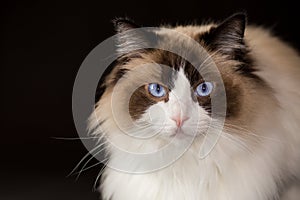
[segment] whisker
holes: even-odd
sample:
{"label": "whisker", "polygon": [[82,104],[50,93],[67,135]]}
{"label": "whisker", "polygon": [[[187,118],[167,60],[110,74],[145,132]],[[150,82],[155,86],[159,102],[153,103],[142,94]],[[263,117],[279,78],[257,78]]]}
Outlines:
{"label": "whisker", "polygon": [[241,130],[246,132],[244,133],[250,134],[248,135],[255,136],[257,138],[262,139],[271,140],[282,143],[283,141],[284,143],[284,141],[274,138],[270,137],[262,136],[255,133],[254,132],[243,127],[238,126],[233,124],[228,124],[224,125],[230,128],[233,128],[237,130]]}
{"label": "whisker", "polygon": [[96,186],[97,188],[97,183],[104,170],[106,165],[107,165],[108,161],[107,160],[106,164],[104,164],[102,168],[99,172],[97,176],[93,186],[94,190],[97,190]]}
{"label": "whisker", "polygon": [[66,140],[84,140],[95,139],[99,139],[99,137],[50,137],[51,139]]}
{"label": "whisker", "polygon": [[[234,131],[238,131],[240,130],[236,130],[226,127],[226,124],[224,127],[225,131],[222,131],[221,137],[228,140],[229,141],[233,142],[233,144],[234,144],[245,150],[250,153],[253,153],[253,151],[254,150],[250,149],[249,145],[247,145],[247,140],[248,142],[247,138],[244,137],[244,135],[238,136],[237,135],[234,137],[230,137],[232,136],[232,132]],[[255,141],[258,142],[260,141]]]}
{"label": "whisker", "polygon": [[232,142],[234,144],[241,148],[242,148],[248,152],[250,153],[254,153],[253,152],[246,144],[243,143],[245,142],[241,143],[241,141],[235,139],[227,136],[225,134],[221,134],[220,136],[227,140]]}
{"label": "whisker", "polygon": [[104,148],[102,149],[91,157],[83,166],[80,171],[75,174],[78,174],[76,178],[77,179],[78,179],[82,172],[83,172],[98,165],[102,163],[103,165],[104,163],[102,162],[108,160],[108,158],[105,159],[100,161],[95,164],[92,165],[88,167],[86,167],[89,162],[94,158],[95,158],[96,155],[102,152],[104,152],[102,151],[106,149]]}
{"label": "whisker", "polygon": [[72,175],[77,175],[76,180],[78,179],[82,172],[86,171],[98,165],[103,164],[102,162],[98,162],[94,164],[83,169],[78,172],[77,172]]}
{"label": "whisker", "polygon": [[[110,140],[105,140],[105,141],[98,145],[94,148],[86,155],[81,160],[73,170],[71,173],[72,174],[77,175],[76,179],[78,179],[80,177],[81,173],[89,169],[98,165],[103,164],[102,170],[103,168],[104,170],[105,164],[106,166],[109,160],[109,157],[107,157],[96,163],[90,166],[86,167],[94,157],[108,148],[108,146],[104,146],[103,148],[103,145],[110,143]],[[80,165],[90,154],[91,156],[85,163],[79,172],[74,173],[74,172]],[[115,135],[112,139],[121,136],[119,135]],[[94,152],[100,148],[101,147],[102,147],[100,150],[95,153]],[[101,175],[98,175],[98,178],[95,180],[97,181],[99,177]],[[102,137],[99,138],[103,138],[103,135]],[[96,182],[95,183],[96,185]]]}
{"label": "whisker", "polygon": [[[84,171],[85,171],[90,168],[92,167],[85,168],[90,161],[94,158],[95,158],[95,156],[104,151],[107,147],[102,148],[101,150],[94,154],[92,154],[91,158],[88,159],[88,160],[83,166],[79,172],[80,173],[76,173],[78,174],[77,179],[79,178],[80,174]],[[99,161],[97,165],[102,162],[102,161],[103,160]]]}
{"label": "whisker", "polygon": [[102,146],[108,142],[104,142],[100,144],[95,147],[86,154],[79,162],[74,168],[67,176],[68,177],[72,175],[78,168],[81,164],[88,156],[92,155],[92,153]]}

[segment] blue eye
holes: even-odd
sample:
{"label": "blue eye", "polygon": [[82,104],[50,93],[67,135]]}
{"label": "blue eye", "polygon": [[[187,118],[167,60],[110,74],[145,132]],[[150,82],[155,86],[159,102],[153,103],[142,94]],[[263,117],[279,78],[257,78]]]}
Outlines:
{"label": "blue eye", "polygon": [[212,92],[213,88],[213,84],[210,82],[204,82],[200,84],[199,84],[196,89],[196,94],[199,96],[203,97],[207,96]]}
{"label": "blue eye", "polygon": [[155,97],[159,97],[158,98],[162,97],[166,95],[166,91],[165,91],[164,87],[156,83],[151,83],[148,85],[148,89],[149,93]]}

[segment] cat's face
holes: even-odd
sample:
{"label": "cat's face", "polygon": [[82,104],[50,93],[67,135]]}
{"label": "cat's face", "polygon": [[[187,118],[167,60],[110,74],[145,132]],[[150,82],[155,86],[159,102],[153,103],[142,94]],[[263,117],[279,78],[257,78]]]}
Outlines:
{"label": "cat's face", "polygon": [[[117,146],[128,151],[145,152],[155,151],[165,145],[171,143],[177,146],[193,140],[206,135],[213,119],[225,118],[225,126],[229,124],[236,126],[250,125],[255,117],[254,112],[248,111],[261,108],[259,104],[265,87],[263,82],[254,74],[255,70],[246,45],[243,40],[245,22],[242,16],[236,16],[218,26],[194,27],[178,27],[173,29],[189,36],[205,48],[208,53],[204,54],[196,54],[196,58],[200,61],[198,66],[194,66],[190,62],[178,55],[161,49],[145,49],[128,53],[123,53],[104,78],[100,86],[101,93],[95,110],[97,122],[93,122],[95,128],[101,121],[101,131]],[[189,44],[179,43],[180,39],[165,30],[155,33],[163,38],[163,46],[180,46],[183,52],[190,53]],[[126,22],[118,22],[120,29],[125,29],[121,39],[123,43],[118,47],[130,49],[130,45],[136,46],[141,42],[126,33],[133,25]],[[216,106],[225,104],[224,113],[220,113]],[[217,70],[209,70],[215,65]]]}
{"label": "cat's face", "polygon": [[[172,77],[172,88],[162,83],[148,83],[140,90],[144,91],[135,91],[138,93],[144,93],[141,95],[134,93],[131,99],[129,109],[132,116],[137,118],[139,122],[146,122],[154,128],[153,131],[160,131],[156,133],[168,139],[177,138],[192,137],[202,133],[203,135],[210,121],[209,111],[210,113],[210,103],[209,99],[212,92],[214,92],[214,83],[199,80],[198,84],[192,85],[190,82],[183,68],[178,71],[173,72]],[[140,116],[136,116],[137,110],[140,110]],[[144,103],[139,104],[136,102],[146,102]],[[153,103],[146,103],[147,101],[151,101]],[[145,101],[145,98],[149,99]]]}
{"label": "cat's face", "polygon": [[[141,78],[137,76],[141,69],[138,69],[130,74],[129,72],[123,80],[120,80],[120,92],[115,91],[115,98],[120,99],[126,99],[123,103],[119,103],[124,116],[119,120],[122,121],[121,125],[142,127],[135,132],[135,128],[128,130],[129,134],[140,138],[159,137],[170,139],[177,138],[192,137],[200,134],[204,134],[205,130],[209,124],[211,107],[210,97],[215,91],[214,87],[216,83],[205,81],[199,78],[194,84],[189,78],[185,70],[184,66],[180,67],[178,71],[163,66],[155,65],[146,65],[142,71],[148,78]],[[133,124],[123,122],[127,119]],[[153,71],[148,69],[153,67]]]}

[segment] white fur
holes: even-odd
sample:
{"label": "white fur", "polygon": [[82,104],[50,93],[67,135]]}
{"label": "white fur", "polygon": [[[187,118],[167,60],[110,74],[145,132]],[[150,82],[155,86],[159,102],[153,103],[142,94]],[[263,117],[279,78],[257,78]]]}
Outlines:
{"label": "white fur", "polygon": [[[192,101],[189,83],[182,71],[180,71],[173,90],[167,103],[161,102],[150,107],[149,112],[144,114],[141,121],[151,120],[153,124],[147,131],[147,133],[155,132],[160,125],[154,126],[163,121],[166,128],[155,137],[149,140],[133,139],[123,134],[112,121],[105,122],[102,128],[107,131],[114,132],[114,136],[106,135],[110,140],[122,145],[123,148],[137,153],[142,152],[146,153],[157,149],[169,142],[170,135],[176,130],[176,124],[171,118],[174,114],[186,115],[191,118],[182,125],[182,132],[190,135],[196,128],[197,134],[194,143],[179,159],[162,169],[142,174],[135,174],[123,172],[107,167],[104,172],[100,189],[104,200],[234,200],[258,200],[279,199],[278,188],[282,181],[287,181],[292,176],[300,175],[300,137],[299,133],[300,111],[300,74],[299,57],[295,51],[279,40],[271,36],[264,30],[251,27],[246,30],[246,39],[249,44],[261,70],[259,74],[275,90],[274,97],[278,105],[271,105],[265,110],[273,113],[270,119],[270,113],[258,117],[256,123],[256,134],[261,136],[254,136],[257,140],[251,141],[232,133],[237,130],[228,128],[223,130],[222,136],[213,150],[206,159],[199,159],[198,150],[203,141],[201,134],[205,131],[208,124],[209,118],[205,111]],[[111,148],[110,153],[110,162],[126,163],[136,167],[140,165],[151,165],[154,160],[137,161],[123,155]],[[106,104],[112,103],[104,101],[96,112],[100,112],[99,116],[105,119],[111,117],[111,112]],[[175,150],[187,136],[177,139],[171,144]],[[141,134],[140,130],[132,128],[131,132]],[[198,130],[195,122],[202,123]],[[96,124],[95,119],[92,118],[92,126]],[[174,157],[178,155],[163,155],[164,156]],[[287,193],[285,198],[290,199]]]}

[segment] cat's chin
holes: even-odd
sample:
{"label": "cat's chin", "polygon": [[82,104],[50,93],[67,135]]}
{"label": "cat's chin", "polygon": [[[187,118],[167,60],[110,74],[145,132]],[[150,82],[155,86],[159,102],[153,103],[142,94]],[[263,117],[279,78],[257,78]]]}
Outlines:
{"label": "cat's chin", "polygon": [[181,146],[189,146],[197,140],[198,142],[199,140],[201,141],[203,137],[199,137],[203,134],[199,133],[193,133],[193,131],[190,135],[190,132],[181,130],[180,129],[173,132],[169,135],[166,137],[164,137],[164,139],[168,144],[172,144],[176,147]]}

